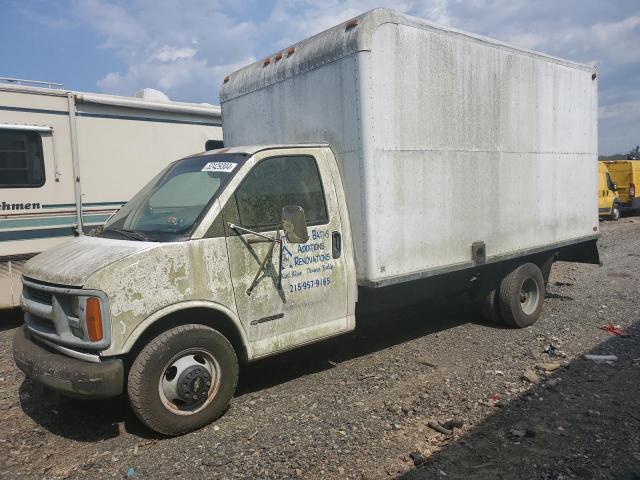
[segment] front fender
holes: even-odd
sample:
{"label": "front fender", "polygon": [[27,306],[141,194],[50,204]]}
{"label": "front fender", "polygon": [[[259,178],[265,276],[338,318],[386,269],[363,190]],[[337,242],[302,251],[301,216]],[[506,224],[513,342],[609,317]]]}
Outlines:
{"label": "front fender", "polygon": [[223,305],[215,302],[202,300],[192,300],[174,304],[161,309],[149,316],[135,327],[127,338],[121,350],[121,354],[130,352],[134,345],[144,332],[156,322],[165,317],[171,314],[193,308],[207,308],[225,315],[231,321],[235,328],[241,339],[247,355],[247,359],[250,360],[254,357],[250,343],[249,343],[243,326],[236,314],[231,310]]}

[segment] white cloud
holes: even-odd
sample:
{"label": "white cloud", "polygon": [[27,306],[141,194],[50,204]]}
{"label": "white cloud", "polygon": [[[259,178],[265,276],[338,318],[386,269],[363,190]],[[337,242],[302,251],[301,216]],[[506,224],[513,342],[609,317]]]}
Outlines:
{"label": "white cloud", "polygon": [[138,44],[145,43],[151,40],[147,35],[147,33],[125,7],[114,3],[106,2],[102,0],[83,0],[78,3],[81,18],[96,30],[105,36],[105,40],[104,47],[120,50],[125,43]]}
{"label": "white cloud", "polygon": [[640,63],[640,50],[637,45],[640,40],[640,16],[632,16],[621,21],[605,22],[598,23],[588,26],[571,26],[553,31],[541,32],[529,32],[517,33],[506,36],[505,41],[522,47],[540,50],[587,63],[596,62],[606,68],[616,68],[629,64]]}
{"label": "white cloud", "polygon": [[[250,56],[235,63],[220,65],[209,65],[205,60],[196,60],[192,58],[183,58],[175,61],[147,62],[130,66],[124,74],[113,71],[97,82],[102,91],[115,94],[128,95],[147,86],[151,86],[169,94],[169,96],[185,101],[217,103],[217,90],[225,75],[256,60]],[[180,97],[180,92],[189,92],[188,96],[184,95]]]}
{"label": "white cloud", "polygon": [[544,50],[544,46],[547,41],[547,37],[543,35],[533,32],[524,32],[505,36],[502,40],[509,44],[523,48],[533,50]]}
{"label": "white cloud", "polygon": [[[223,77],[245,61],[270,53],[378,6],[377,0],[330,0],[323,2],[311,0],[279,0],[261,23],[245,20],[249,12],[226,0],[197,0],[179,6],[170,0],[134,0],[129,4],[104,0],[78,0],[79,17],[104,36],[103,47],[114,51],[126,66],[124,70],[110,73],[98,81],[99,88],[109,93],[128,94],[145,87],[160,88],[172,98],[180,100],[217,102],[217,91]],[[421,1],[407,0],[393,3],[394,8],[404,12],[420,10],[434,21],[446,21],[446,0]]]}
{"label": "white cloud", "polygon": [[452,20],[449,14],[448,4],[449,4],[448,0],[435,0],[428,2],[420,2],[415,6],[410,7],[411,13],[417,16],[428,20],[435,23],[447,26],[451,25]]}
{"label": "white cloud", "polygon": [[447,0],[403,0],[382,2],[378,0],[328,0],[324,1],[308,0],[278,0],[268,21],[263,27],[263,31],[276,32],[281,32],[280,38],[276,40],[276,49],[295,43],[309,36],[313,35],[363,13],[376,7],[385,6],[401,12],[420,16],[436,23],[448,23],[449,19],[446,15]]}
{"label": "white cloud", "polygon": [[175,62],[179,60],[190,59],[194,57],[198,50],[188,47],[178,48],[172,47],[165,45],[158,50],[152,57],[152,60],[157,60],[161,62]]}
{"label": "white cloud", "polygon": [[600,121],[613,119],[620,120],[627,120],[640,117],[640,100],[631,100],[602,106],[599,109],[599,117]]}
{"label": "white cloud", "polygon": [[[526,0],[323,0],[278,0],[268,8],[259,0],[192,0],[188,2],[163,0],[76,0],[79,19],[104,37],[103,47],[116,53],[125,67],[107,75],[97,83],[101,90],[113,93],[130,94],[144,87],[159,88],[176,100],[217,103],[217,92],[224,76],[245,64],[378,6],[385,6],[438,23],[489,36],[519,46],[586,63],[597,62],[600,73],[600,93],[601,145],[604,153],[623,146],[621,142],[638,142],[637,95],[636,86],[640,81],[640,17],[636,0],[619,0],[614,4],[597,0],[544,0],[533,2]],[[623,116],[628,122],[619,121]]]}
{"label": "white cloud", "polygon": [[255,26],[243,19],[230,17],[229,0],[194,0],[184,4],[167,0],[133,0],[127,3],[104,0],[78,0],[78,14],[82,20],[104,36],[103,48],[113,50],[126,67],[122,70],[110,72],[97,82],[98,88],[108,93],[130,95],[143,88],[148,87],[162,90],[171,98],[184,101],[218,103],[217,91],[225,75],[245,64],[254,60],[253,52],[257,37],[254,32]]}

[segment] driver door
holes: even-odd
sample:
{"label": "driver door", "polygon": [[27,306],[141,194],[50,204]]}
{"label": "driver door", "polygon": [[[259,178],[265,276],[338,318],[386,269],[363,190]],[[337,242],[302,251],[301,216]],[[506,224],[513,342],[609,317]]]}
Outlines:
{"label": "driver door", "polygon": [[[257,159],[223,210],[231,275],[238,313],[252,346],[254,356],[258,357],[330,336],[349,329],[347,318],[347,287],[344,258],[341,254],[340,242],[342,229],[332,177],[324,159],[308,155],[274,155],[272,150],[269,157]],[[287,205],[297,205],[304,209],[309,240],[305,243],[290,243],[283,239],[281,255],[280,245],[266,238],[279,239],[281,235],[282,208]],[[230,224],[254,231],[260,235],[232,228]],[[281,257],[282,261],[281,286],[279,281]]]}

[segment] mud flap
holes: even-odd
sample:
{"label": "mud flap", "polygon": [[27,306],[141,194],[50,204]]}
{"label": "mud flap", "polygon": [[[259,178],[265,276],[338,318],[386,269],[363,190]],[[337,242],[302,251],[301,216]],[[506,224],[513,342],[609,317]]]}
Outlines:
{"label": "mud flap", "polygon": [[565,247],[560,250],[557,260],[569,262],[593,264],[598,265],[602,265],[597,246],[597,239],[593,239]]}

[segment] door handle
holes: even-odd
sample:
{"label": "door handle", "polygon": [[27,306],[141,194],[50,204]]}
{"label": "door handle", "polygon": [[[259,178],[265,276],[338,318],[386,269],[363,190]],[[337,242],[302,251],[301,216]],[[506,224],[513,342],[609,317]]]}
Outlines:
{"label": "door handle", "polygon": [[332,234],[332,255],[334,259],[336,259],[340,257],[342,248],[341,241],[341,236],[340,232],[334,231]]}

